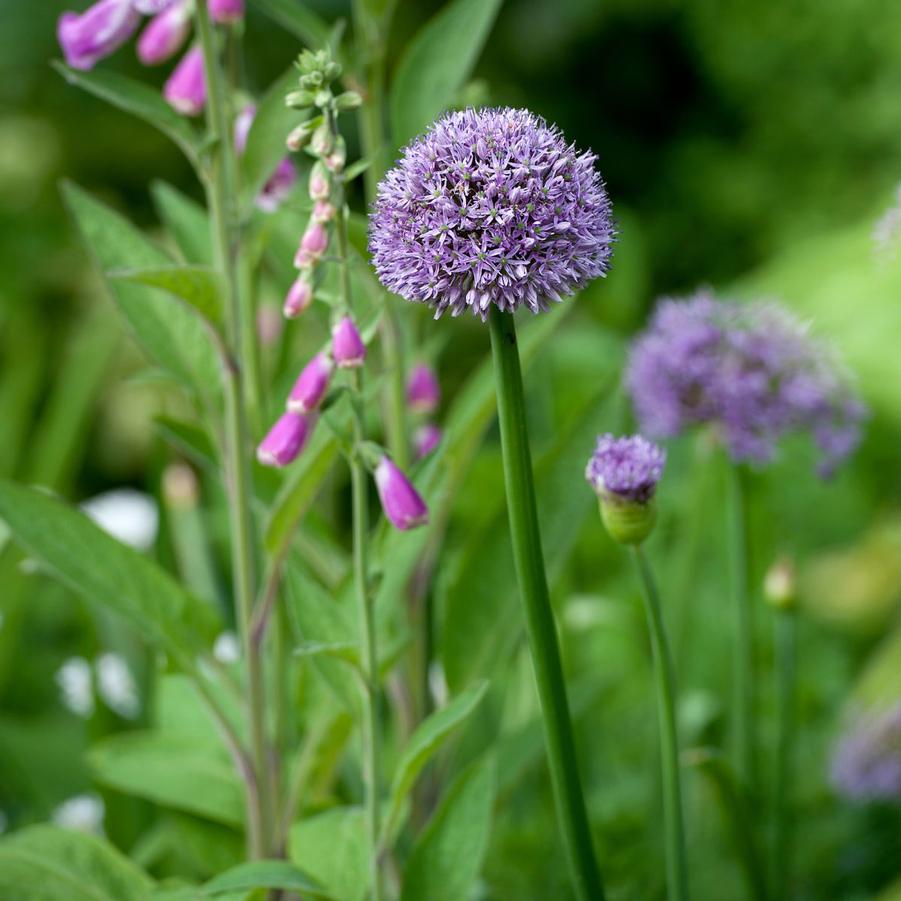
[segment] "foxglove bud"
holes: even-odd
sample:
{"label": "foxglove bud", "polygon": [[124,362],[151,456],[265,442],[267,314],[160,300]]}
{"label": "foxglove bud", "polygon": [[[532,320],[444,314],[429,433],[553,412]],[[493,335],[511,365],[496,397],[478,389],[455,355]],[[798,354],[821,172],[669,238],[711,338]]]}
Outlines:
{"label": "foxglove bud", "polygon": [[314,105],[315,96],[312,92],[303,90],[296,90],[288,93],[285,98],[285,103],[287,107],[299,110],[307,109]]}
{"label": "foxglove bud", "polygon": [[246,148],[248,136],[257,112],[256,105],[249,104],[243,107],[236,117],[234,125],[234,144],[236,152],[239,156],[243,154]]}
{"label": "foxglove bud", "polygon": [[772,606],[777,609],[788,610],[793,608],[797,601],[795,568],[791,560],[783,558],[774,563],[766,573],[764,581],[764,598]]}
{"label": "foxglove bud", "polygon": [[353,320],[348,316],[344,316],[332,330],[332,356],[339,368],[361,368],[365,360],[366,352],[365,345]]}
{"label": "foxglove bud", "polygon": [[430,455],[440,442],[442,435],[442,430],[436,425],[432,423],[427,423],[417,429],[414,435],[414,447],[417,460]]}
{"label": "foxglove bud", "polygon": [[333,219],[336,213],[334,205],[327,201],[316,201],[312,213],[312,218],[314,222],[325,224]]}
{"label": "foxglove bud", "polygon": [[297,152],[309,143],[312,133],[312,129],[309,123],[305,122],[294,128],[289,134],[286,140],[286,147],[292,152]]}
{"label": "foxglove bud", "polygon": [[334,139],[328,122],[323,122],[315,131],[312,136],[310,143],[310,148],[313,153],[320,157],[324,157],[331,153],[335,147]]}
{"label": "foxglove bud", "polygon": [[623,544],[639,544],[647,538],[656,523],[655,491],[662,474],[666,458],[663,450],[640,436],[617,438],[608,434],[598,438],[596,449],[586,468],[586,478],[599,496],[602,519],[613,540]]}
{"label": "foxglove bud", "polygon": [[157,14],[146,26],[138,39],[136,49],[138,58],[144,65],[151,66],[160,64],[171,58],[183,46],[191,27],[191,12],[188,3],[183,0],[178,1]]}
{"label": "foxglove bud", "polygon": [[287,403],[287,408],[290,412],[299,413],[308,413],[316,409],[320,404],[328,388],[334,366],[332,360],[324,353],[319,353],[311,359],[301,372],[290,393]]}
{"label": "foxglove bud", "polygon": [[110,55],[131,37],[136,30],[141,20],[140,14],[133,8],[131,0],[100,0],[81,14],[66,12],[60,16],[57,26],[57,37],[67,63],[74,69],[89,70],[100,60]]}
{"label": "foxglove bud", "polygon": [[350,91],[340,94],[335,100],[335,109],[340,112],[353,110],[359,108],[362,104],[363,100],[360,94],[354,91]]}
{"label": "foxglove bud", "polygon": [[256,206],[265,212],[274,213],[288,197],[297,181],[297,174],[295,166],[292,160],[287,157],[281,160],[274,173],[267,181],[256,199]]}
{"label": "foxglove bud", "polygon": [[244,0],[208,0],[208,6],[211,18],[215,22],[224,24],[236,22],[244,16]]}
{"label": "foxglove bud", "polygon": [[343,171],[346,161],[347,152],[346,151],[346,146],[343,139],[339,136],[334,148],[323,160],[327,168],[332,172],[337,174]]}
{"label": "foxglove bud", "polygon": [[300,454],[307,442],[316,420],[308,416],[287,411],[280,417],[257,448],[257,459],[264,466],[282,467],[291,463]]}
{"label": "foxglove bud", "polygon": [[178,64],[164,86],[164,97],[173,108],[184,115],[191,116],[199,115],[205,107],[207,95],[202,52],[200,48],[195,46],[187,52]]}
{"label": "foxglove bud", "polygon": [[304,269],[312,267],[325,251],[328,245],[328,235],[324,225],[320,222],[313,221],[308,226],[301,240],[294,262],[295,268]]}
{"label": "foxglove bud", "polygon": [[292,285],[284,302],[283,311],[285,317],[290,319],[298,317],[309,307],[313,300],[313,290],[310,281],[301,275]]}
{"label": "foxglove bud", "polygon": [[407,390],[407,401],[412,411],[419,413],[430,413],[436,410],[440,402],[440,387],[434,370],[426,364],[418,364],[411,371],[408,379]]}
{"label": "foxglove bud", "polygon": [[385,515],[395,528],[402,530],[408,530],[424,524],[428,521],[428,510],[426,504],[402,471],[387,456],[383,456],[375,469],[375,479],[378,492]]}
{"label": "foxglove bud", "polygon": [[331,189],[329,176],[327,171],[322,163],[318,162],[313,167],[311,172],[308,186],[310,199],[314,201],[329,200]]}

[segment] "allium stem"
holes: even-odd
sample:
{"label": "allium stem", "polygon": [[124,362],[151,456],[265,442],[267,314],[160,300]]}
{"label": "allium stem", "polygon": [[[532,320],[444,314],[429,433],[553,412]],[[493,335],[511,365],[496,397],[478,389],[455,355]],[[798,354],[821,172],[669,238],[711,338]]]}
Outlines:
{"label": "allium stem", "polygon": [[792,750],[794,742],[797,626],[795,609],[778,609],[775,614],[775,649],[777,724],[777,741],[774,780],[774,793],[772,849],[772,899],[780,901],[790,896],[792,833],[792,814],[790,801],[792,778]]}
{"label": "allium stem", "polygon": [[659,597],[651,568],[640,544],[634,547],[636,566],[644,589],[643,594],[646,615],[653,650],[661,749],[661,763],[664,792],[664,810],[668,896],[673,901],[685,901],[689,898],[686,851],[683,818],[678,736],[676,717],[676,689],[674,668],[664,625]]}
{"label": "allium stem", "polygon": [[729,482],[728,505],[732,584],[735,607],[734,692],[734,721],[737,771],[749,798],[750,807],[753,811],[757,792],[755,749],[756,745],[754,700],[755,696],[755,642],[753,616],[749,591],[748,536],[746,501],[746,479],[744,471],[738,465],[730,464],[728,476]]}
{"label": "allium stem", "polygon": [[553,612],[551,607],[539,530],[520,363],[513,315],[501,312],[492,304],[489,319],[509,519],[516,571],[526,616],[526,626],[543,717],[548,761],[563,841],[577,897],[582,901],[597,901],[604,896],[579,775],[575,746]]}
{"label": "allium stem", "polygon": [[[271,790],[266,744],[264,710],[264,685],[259,644],[253,640],[254,570],[249,469],[251,454],[240,365],[233,358],[225,369],[225,449],[227,480],[230,492],[229,521],[236,611],[247,669],[246,701],[250,726],[254,786],[249,785],[251,774],[243,774],[248,784],[248,804],[258,807],[248,815],[250,854],[255,857],[264,857],[270,853],[270,830],[273,822]],[[216,263],[222,274],[225,287],[229,350],[232,355],[242,349],[244,330],[251,326],[245,320],[233,250],[238,242],[234,233],[235,164],[227,111],[226,89],[217,55],[207,5],[199,2],[196,6],[197,29],[201,42],[208,93],[207,120],[212,148],[206,186]]]}

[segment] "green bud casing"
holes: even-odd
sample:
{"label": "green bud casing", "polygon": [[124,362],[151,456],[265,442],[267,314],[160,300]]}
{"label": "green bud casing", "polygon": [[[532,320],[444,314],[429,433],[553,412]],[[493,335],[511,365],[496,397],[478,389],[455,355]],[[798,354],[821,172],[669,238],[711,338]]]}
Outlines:
{"label": "green bud casing", "polygon": [[653,499],[641,502],[608,492],[602,492],[599,497],[600,512],[602,520],[608,532],[614,540],[621,544],[634,545],[642,543],[652,531],[656,523],[657,515],[656,505]]}

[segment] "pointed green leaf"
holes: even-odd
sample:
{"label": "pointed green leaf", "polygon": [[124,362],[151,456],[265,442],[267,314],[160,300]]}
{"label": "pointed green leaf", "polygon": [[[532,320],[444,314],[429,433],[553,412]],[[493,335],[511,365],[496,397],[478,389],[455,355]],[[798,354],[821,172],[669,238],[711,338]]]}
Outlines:
{"label": "pointed green leaf", "polygon": [[156,181],[151,184],[151,193],[158,216],[187,263],[208,264],[212,263],[212,258],[209,221],[205,208],[166,182]]}
{"label": "pointed green leaf", "polygon": [[417,727],[404,750],[396,770],[391,791],[390,806],[385,826],[385,834],[390,836],[401,815],[405,798],[422,770],[452,731],[470,715],[484,696],[488,683],[481,682],[458,695],[444,707],[433,713]]}
{"label": "pointed green leaf", "polygon": [[488,843],[495,788],[495,761],[490,757],[470,765],[454,782],[415,846],[407,865],[403,884],[402,901],[418,901],[426,898],[430,901],[466,901],[473,897],[473,890],[480,871]]}
{"label": "pointed green leaf", "polygon": [[398,65],[391,94],[391,119],[395,144],[401,146],[425,130],[449,105],[472,71],[490,32],[503,0],[453,0],[430,19],[410,43]]}
{"label": "pointed green leaf", "polygon": [[0,484],[0,515],[18,540],[64,584],[93,602],[106,606],[131,620],[145,636],[171,651],[178,660],[186,664],[209,645],[218,627],[210,606],[188,594],[164,571],[146,557],[108,535],[80,512],[39,490],[2,480]]}
{"label": "pointed green leaf", "polygon": [[232,892],[246,892],[258,889],[276,889],[302,893],[313,898],[328,899],[333,898],[321,885],[293,864],[282,860],[260,860],[242,863],[218,875],[204,885],[201,895],[210,896]]}
{"label": "pointed green leaf", "polygon": [[253,0],[255,6],[312,49],[319,49],[328,43],[331,33],[329,24],[309,9],[308,5],[297,0]]}
{"label": "pointed green leaf", "polygon": [[193,164],[197,164],[199,142],[197,134],[187,119],[175,111],[163,98],[159,91],[143,83],[101,68],[90,71],[75,70],[55,60],[51,65],[71,84],[77,86],[118,108],[144,120],[162,132],[176,144]]}
{"label": "pointed green leaf", "polygon": [[113,270],[107,273],[110,278],[161,289],[178,298],[198,313],[207,322],[216,327],[221,327],[223,319],[222,290],[218,274],[208,267],[193,265],[187,266],[168,266],[153,268],[129,268]]}
{"label": "pointed green leaf", "polygon": [[108,843],[88,834],[43,825],[26,828],[0,840],[0,897],[17,901],[113,901],[143,901],[151,896],[152,883],[148,876]]}

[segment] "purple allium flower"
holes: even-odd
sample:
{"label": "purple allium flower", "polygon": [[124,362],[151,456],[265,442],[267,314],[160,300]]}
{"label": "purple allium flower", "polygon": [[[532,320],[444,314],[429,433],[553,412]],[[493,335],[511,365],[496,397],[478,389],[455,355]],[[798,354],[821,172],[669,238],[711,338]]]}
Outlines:
{"label": "purple allium flower", "polygon": [[407,401],[412,411],[420,413],[430,413],[436,410],[440,402],[440,386],[434,370],[426,364],[420,363],[413,367],[409,375],[407,385]]}
{"label": "purple allium flower", "polygon": [[283,467],[293,462],[301,452],[309,439],[315,424],[315,417],[292,412],[286,412],[276,422],[258,447],[257,456],[260,463],[266,466]]}
{"label": "purple allium flower", "polygon": [[297,318],[309,307],[313,300],[313,290],[309,279],[302,275],[292,285],[284,302],[283,311],[285,318]]}
{"label": "purple allium flower", "polygon": [[299,413],[308,413],[317,408],[321,402],[328,388],[333,370],[334,364],[327,354],[319,353],[313,357],[301,372],[290,393],[287,403],[287,409],[292,412]]}
{"label": "purple allium flower", "polygon": [[110,55],[130,38],[137,29],[141,19],[140,13],[133,7],[132,0],[100,0],[80,15],[72,12],[64,12],[58,20],[57,31],[58,40],[68,64],[75,69],[89,70],[100,60]]}
{"label": "purple allium flower", "polygon": [[901,802],[901,701],[876,713],[859,714],[836,748],[831,765],[831,780],[836,790],[845,797],[859,802],[878,801]]}
{"label": "purple allium flower", "polygon": [[375,479],[378,492],[385,515],[395,528],[404,531],[425,524],[428,520],[428,510],[424,501],[404,474],[387,456],[383,456],[376,467]]}
{"label": "purple allium flower", "polygon": [[609,433],[599,437],[595,451],[587,465],[585,473],[587,479],[598,495],[612,494],[624,499],[646,504],[653,496],[657,485],[662,475],[666,460],[665,451],[639,435],[617,438]]}
{"label": "purple allium flower", "polygon": [[144,29],[138,39],[136,49],[139,60],[145,65],[150,66],[161,64],[171,58],[183,45],[191,29],[191,9],[187,0],[179,0],[154,16]]}
{"label": "purple allium flower", "polygon": [[366,352],[366,347],[352,318],[345,315],[334,327],[332,331],[332,356],[339,368],[357,368],[362,366],[365,360]]}
{"label": "purple allium flower", "polygon": [[440,427],[432,423],[426,423],[418,428],[414,434],[414,446],[416,459],[423,459],[434,451],[440,442],[443,434]]}
{"label": "purple allium flower", "polygon": [[433,306],[436,318],[449,309],[456,316],[468,308],[484,319],[491,302],[504,311],[524,306],[536,313],[582,287],[587,281],[606,274],[615,233],[610,203],[599,173],[594,168],[595,156],[567,144],[558,130],[526,110],[500,109],[467,110],[446,115],[404,150],[401,160],[382,180],[371,216],[370,248],[380,281],[390,290],[408,299]]}
{"label": "purple allium flower", "polygon": [[734,460],[762,463],[772,460],[779,439],[790,432],[808,432],[821,454],[819,473],[828,475],[858,446],[865,409],[850,388],[843,368],[829,350],[813,340],[795,317],[774,303],[741,304],[717,301],[710,293],[701,292],[684,301],[666,299],[660,303],[647,330],[632,345],[626,378],[642,431],[654,437],[672,437],[694,424],[714,423]]}
{"label": "purple allium flower", "polygon": [[203,56],[200,46],[195,46],[184,55],[168,79],[164,87],[164,97],[175,110],[187,116],[197,116],[203,111],[207,97]]}
{"label": "purple allium flower", "polygon": [[208,7],[212,20],[219,23],[231,23],[240,20],[244,14],[244,0],[208,0]]}

